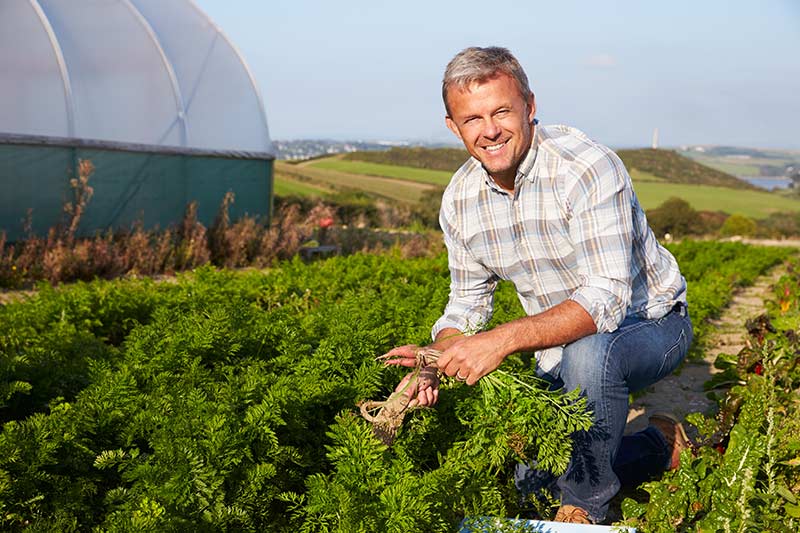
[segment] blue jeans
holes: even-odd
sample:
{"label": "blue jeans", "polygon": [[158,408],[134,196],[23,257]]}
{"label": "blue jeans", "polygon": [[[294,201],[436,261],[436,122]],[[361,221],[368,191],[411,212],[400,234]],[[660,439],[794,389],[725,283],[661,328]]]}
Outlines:
{"label": "blue jeans", "polygon": [[[662,434],[654,426],[628,436],[623,436],[628,414],[628,395],[653,384],[675,370],[685,357],[693,337],[692,326],[685,304],[677,304],[666,316],[654,320],[627,318],[615,332],[591,335],[565,346],[558,377],[549,376],[554,385],[568,391],[580,388],[594,416],[594,425],[587,431],[574,433],[572,458],[566,471],[557,481],[562,505],[568,504],[584,508],[594,522],[601,522],[605,517],[609,503],[623,483],[634,486],[664,471],[670,462],[670,450]],[[517,484],[521,489],[525,478],[542,480],[542,472],[528,471],[523,467],[517,469]]]}

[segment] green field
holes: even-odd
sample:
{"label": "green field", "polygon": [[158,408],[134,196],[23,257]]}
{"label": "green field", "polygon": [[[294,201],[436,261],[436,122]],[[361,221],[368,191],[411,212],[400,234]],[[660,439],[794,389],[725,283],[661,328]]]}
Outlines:
{"label": "green field", "polygon": [[709,167],[738,176],[783,175],[785,166],[800,164],[800,152],[787,150],[767,150],[741,149],[741,153],[720,154],[713,148],[708,152],[700,152],[693,150],[681,152],[682,155]]}
{"label": "green field", "polygon": [[752,163],[736,162],[720,158],[716,158],[714,159],[703,160],[697,159],[703,164],[727,173],[738,176],[756,176],[760,175],[760,170],[758,166]]}
{"label": "green field", "polygon": [[[523,512],[550,520],[556,505],[527,506],[513,488],[516,463],[533,461],[556,476],[568,468],[574,434],[591,426],[591,415],[578,390],[568,393],[549,389],[526,357],[515,354],[473,387],[443,376],[436,409],[408,409],[389,397],[406,370],[374,360],[395,345],[426,342],[448,296],[450,280],[446,254],[422,258],[358,254],[310,262],[286,261],[267,269],[221,270],[205,265],[163,283],[144,277],[51,286],[42,283],[29,298],[0,306],[0,531],[207,532],[456,532],[465,518],[517,516]],[[800,324],[800,269],[797,265],[776,283],[765,306],[779,331],[762,339],[750,337],[753,348],[738,356],[722,354],[714,380],[744,385],[711,391],[726,417],[703,419],[701,435],[730,435],[723,440],[701,439],[676,470],[654,477],[646,491],[630,491],[621,511],[643,532],[702,531],[798,531],[797,520],[783,514],[797,499],[797,454],[800,447],[800,382],[795,361],[800,345],[794,332]],[[749,286],[794,250],[686,240],[669,246],[687,280],[697,349],[703,352],[715,326],[705,319],[717,316],[739,287]],[[512,284],[499,285],[491,327],[524,315]],[[377,408],[401,405],[405,421],[390,435],[366,413],[367,401]],[[470,531],[523,531],[481,527]]]}
{"label": "green field", "polygon": [[275,172],[292,179],[324,188],[340,191],[360,191],[374,196],[406,203],[417,203],[423,195],[435,189],[433,185],[412,181],[350,173],[337,170],[318,168],[309,163],[297,165],[276,161],[275,166]]}
{"label": "green field", "polygon": [[[452,172],[405,166],[342,159],[340,155],[298,164],[276,162],[276,173],[284,179],[276,180],[276,192],[286,191],[306,196],[321,196],[327,192],[344,190],[359,191],[378,197],[410,203],[418,202],[423,195],[447,184]],[[645,209],[655,208],[671,197],[678,197],[687,201],[694,209],[704,211],[719,211],[731,214],[740,214],[757,219],[764,218],[775,212],[800,212],[800,200],[755,189],[737,189],[719,186],[671,182],[660,175],[631,168],[630,173],[640,202]]]}
{"label": "green field", "polygon": [[448,184],[453,173],[451,172],[393,165],[344,160],[333,157],[319,160],[309,164],[311,167],[338,171],[361,175],[378,176],[444,186]]}
{"label": "green field", "polygon": [[686,200],[694,209],[704,211],[720,211],[730,214],[738,213],[749,217],[758,219],[767,217],[770,213],[779,212],[791,212],[800,211],[800,201],[766,192],[732,189],[721,187],[635,181],[634,187],[640,202],[644,209],[649,209],[657,207],[670,197],[677,197]]}
{"label": "green field", "polygon": [[330,189],[300,181],[281,174],[276,174],[274,182],[274,194],[278,196],[294,196],[317,197],[324,197],[330,195],[332,191]]}
{"label": "green field", "polygon": [[641,171],[637,169],[630,169],[629,173],[631,177],[633,182],[636,184],[644,182],[659,183],[669,183],[665,179],[650,173]]}

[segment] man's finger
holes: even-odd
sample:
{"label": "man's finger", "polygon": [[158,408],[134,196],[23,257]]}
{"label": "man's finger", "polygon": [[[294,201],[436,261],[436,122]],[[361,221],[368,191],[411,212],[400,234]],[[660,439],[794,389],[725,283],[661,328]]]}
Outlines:
{"label": "man's finger", "polygon": [[407,374],[399,383],[395,388],[395,392],[403,391],[407,396],[411,396],[416,394],[416,387],[409,387],[409,382],[411,378],[411,374]]}
{"label": "man's finger", "polygon": [[407,367],[416,367],[416,362],[415,358],[393,358],[391,359],[383,359],[382,361],[384,365],[399,365]]}
{"label": "man's finger", "polygon": [[387,358],[400,356],[401,357],[416,357],[416,352],[419,346],[413,345],[403,345],[405,346],[396,347],[387,352],[387,353],[375,358],[379,360]]}
{"label": "man's finger", "polygon": [[417,398],[420,405],[427,406],[431,406],[435,404],[434,393],[434,389],[428,388],[427,389],[420,391]]}

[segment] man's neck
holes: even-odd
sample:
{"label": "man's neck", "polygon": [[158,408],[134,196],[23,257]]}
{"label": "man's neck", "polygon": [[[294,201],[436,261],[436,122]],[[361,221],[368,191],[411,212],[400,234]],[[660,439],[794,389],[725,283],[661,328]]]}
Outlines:
{"label": "man's neck", "polygon": [[502,189],[510,193],[513,193],[515,188],[516,177],[518,170],[519,165],[512,170],[504,173],[496,174],[489,174],[493,181]]}

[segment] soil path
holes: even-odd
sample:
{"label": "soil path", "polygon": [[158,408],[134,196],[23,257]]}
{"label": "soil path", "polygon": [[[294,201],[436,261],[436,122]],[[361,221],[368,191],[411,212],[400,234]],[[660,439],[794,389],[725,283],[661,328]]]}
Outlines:
{"label": "soil path", "polygon": [[[630,406],[626,434],[646,428],[648,415],[658,412],[668,412],[684,420],[686,415],[693,412],[712,414],[716,412],[716,403],[707,398],[703,385],[715,373],[720,371],[712,366],[719,353],[737,354],[745,345],[746,336],[745,321],[765,312],[764,299],[768,297],[771,285],[775,283],[784,272],[784,265],[778,265],[761,277],[751,286],[737,291],[718,319],[711,321],[716,328],[708,340],[708,347],[702,360],[686,361],[681,369],[647,389],[645,393],[634,400]],[[686,429],[690,437],[695,437],[694,428],[687,424]]]}

